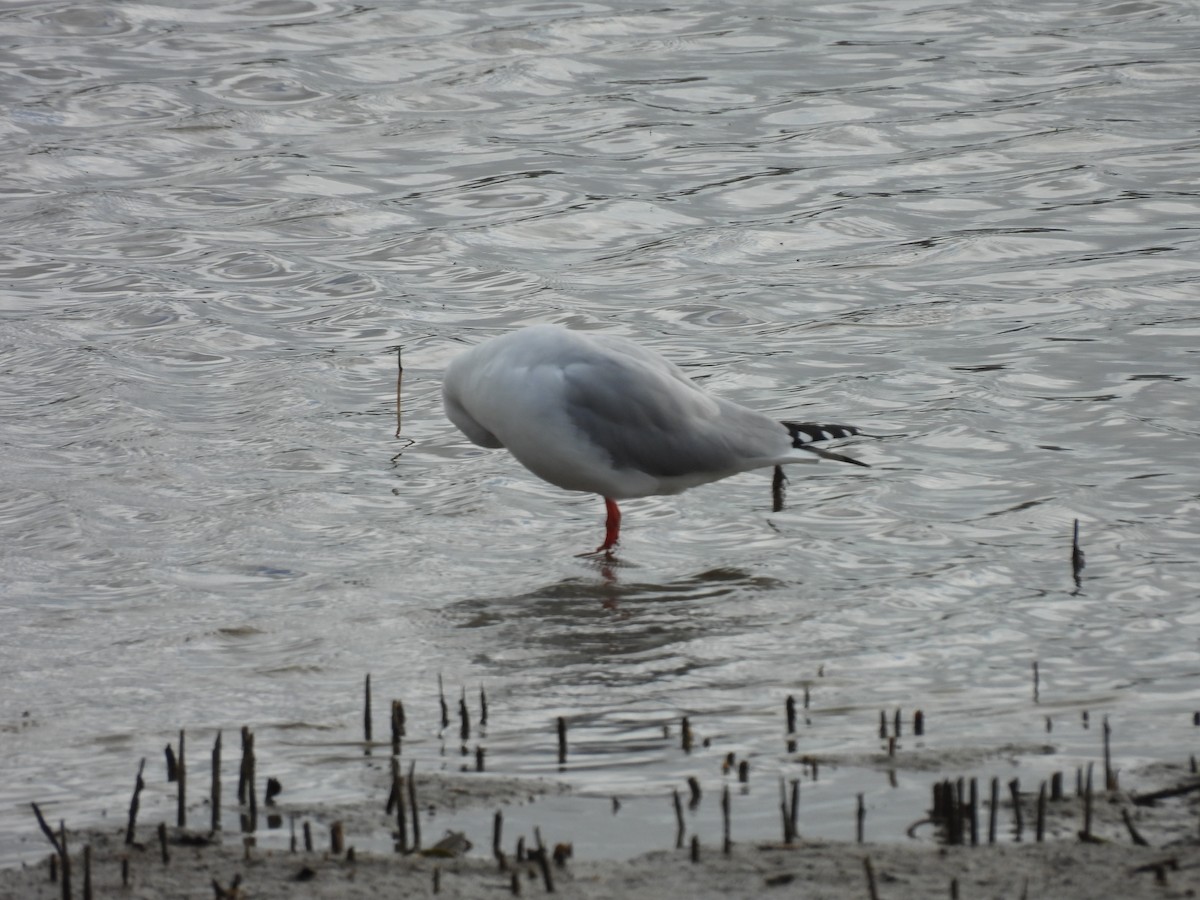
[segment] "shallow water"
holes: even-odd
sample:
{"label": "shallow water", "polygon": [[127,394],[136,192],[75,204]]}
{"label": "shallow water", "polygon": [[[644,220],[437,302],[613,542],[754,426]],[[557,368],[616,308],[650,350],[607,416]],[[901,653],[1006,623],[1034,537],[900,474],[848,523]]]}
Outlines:
{"label": "shallow water", "polygon": [[[591,795],[662,796],[695,773],[712,793],[726,752],[749,759],[768,812],[778,776],[808,777],[784,743],[783,698],[812,693],[797,751],[853,759],[879,752],[878,711],[924,709],[930,731],[918,749],[945,754],[951,775],[989,773],[966,749],[983,748],[1030,778],[1098,756],[1100,716],[1110,717],[1119,767],[1192,753],[1200,688],[1198,402],[1196,43],[1200,18],[1193,3],[770,3],[647,8],[626,2],[343,5],[293,0],[183,6],[83,2],[10,4],[0,16],[7,115],[1,122],[0,437],[5,489],[0,494],[0,860],[43,852],[27,802],[78,825],[125,806],[137,763],[188,727],[193,752],[220,728],[255,727],[264,770],[311,799],[347,797],[329,747],[361,736],[361,678],[372,672],[378,705],[404,698],[421,766],[457,769],[457,742],[438,740],[436,683],[489,691],[488,770],[557,777],[553,719],[568,717],[573,748],[564,777]],[[847,422],[884,437],[848,442],[872,470],[827,465],[793,472],[787,510],[772,514],[767,478],[749,474],[679,496],[629,502],[617,566],[577,557],[601,538],[602,504],[540,483],[503,454],[471,447],[440,413],[439,371],[461,346],[540,320],[632,336],[676,360],[711,390],[777,415]],[[805,828],[849,838],[855,792],[891,819],[873,839],[899,841],[928,793],[925,781],[844,765],[805,790],[830,816]],[[394,438],[395,346],[405,364],[403,437]],[[1068,561],[1075,518],[1088,560],[1078,589]],[[712,746],[684,754],[677,745],[682,714]]]}

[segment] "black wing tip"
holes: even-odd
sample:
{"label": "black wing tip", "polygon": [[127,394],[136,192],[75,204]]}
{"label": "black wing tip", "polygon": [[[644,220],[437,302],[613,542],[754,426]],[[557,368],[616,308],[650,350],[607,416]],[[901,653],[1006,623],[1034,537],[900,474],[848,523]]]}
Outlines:
{"label": "black wing tip", "polygon": [[869,468],[869,464],[842,454],[812,446],[816,441],[832,440],[850,437],[862,433],[855,426],[814,423],[782,422],[792,439],[794,448],[805,450],[823,458]]}
{"label": "black wing tip", "polygon": [[854,436],[860,434],[860,430],[854,426],[830,424],[824,424],[812,422],[786,422],[781,422],[787,430],[793,441],[793,447],[800,448],[812,443],[819,441],[839,439]]}

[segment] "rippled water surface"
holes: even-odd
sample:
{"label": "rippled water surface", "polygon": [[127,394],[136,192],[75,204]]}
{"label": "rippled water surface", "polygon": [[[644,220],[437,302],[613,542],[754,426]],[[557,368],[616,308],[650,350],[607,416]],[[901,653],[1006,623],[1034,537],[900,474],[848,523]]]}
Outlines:
{"label": "rippled water surface", "polygon": [[[121,813],[140,757],[154,757],[182,726],[205,749],[217,729],[256,728],[263,770],[304,796],[335,799],[361,727],[361,678],[372,672],[378,708],[403,697],[421,767],[457,769],[457,736],[438,741],[437,683],[489,692],[488,769],[557,777],[553,719],[568,717],[573,750],[564,779],[593,795],[658,798],[693,774],[715,789],[726,752],[752,761],[752,797],[770,814],[777,774],[806,778],[806,801],[831,813],[808,830],[849,838],[854,793],[900,822],[918,818],[926,782],[854,765],[830,766],[815,784],[784,744],[783,698],[811,690],[797,750],[849,761],[879,752],[878,711],[924,709],[930,733],[900,752],[1004,751],[1031,774],[1098,756],[1098,717],[1110,716],[1117,765],[1187,758],[1200,705],[1198,307],[1200,13],[1187,2],[822,3],[440,2],[356,6],[300,0],[164,5],[83,1],[9,3],[1,13],[0,245],[0,747],[0,860],[43,852],[27,802],[78,824]],[[506,455],[469,446],[440,413],[440,370],[461,347],[542,320],[635,337],[674,359],[711,390],[777,415],[849,422],[881,437],[848,444],[871,470],[828,464],[793,473],[787,510],[771,513],[768,478],[747,474],[679,496],[630,501],[617,565],[576,557],[601,538],[602,504],[540,483]],[[395,439],[395,346],[405,361],[403,436]],[[1088,560],[1078,589],[1068,563],[1075,518]],[[682,714],[711,745],[685,756],[677,744]]]}

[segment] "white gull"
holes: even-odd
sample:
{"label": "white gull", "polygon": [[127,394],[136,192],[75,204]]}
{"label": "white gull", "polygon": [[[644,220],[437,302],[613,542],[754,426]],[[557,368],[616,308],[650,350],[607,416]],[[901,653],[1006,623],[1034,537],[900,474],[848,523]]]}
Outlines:
{"label": "white gull", "polygon": [[456,356],[446,369],[442,396],[447,417],[474,443],[487,448],[504,448],[539,478],[567,490],[595,493],[604,498],[607,514],[605,541],[597,551],[610,551],[618,542],[621,516],[616,500],[675,493],[745,471],[784,464],[817,462],[820,456],[865,466],[860,461],[810,446],[812,442],[855,435],[859,430],[851,426],[780,421],[704,391],[672,362],[624,338],[548,325],[533,325],[484,342]]}

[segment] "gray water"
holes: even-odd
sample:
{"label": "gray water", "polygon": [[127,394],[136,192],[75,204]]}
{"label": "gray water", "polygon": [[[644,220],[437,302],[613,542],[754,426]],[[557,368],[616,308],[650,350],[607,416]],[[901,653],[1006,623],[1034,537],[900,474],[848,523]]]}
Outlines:
{"label": "gray water", "polygon": [[[930,775],[833,764],[814,783],[784,742],[783,698],[811,689],[797,750],[851,762],[879,752],[878,712],[924,709],[930,733],[900,751],[942,755],[948,775],[1018,772],[1028,781],[1099,756],[1099,717],[1112,721],[1114,761],[1124,770],[1194,752],[1200,696],[1197,433],[1200,14],[1191,2],[688,3],[574,2],[336,4],[301,0],[173,5],[84,1],[9,3],[0,15],[0,228],[0,773],[0,859],[44,853],[27,803],[76,825],[123,814],[139,758],[150,757],[149,822],[171,809],[159,753],[186,726],[192,753],[246,723],[257,730],[260,766],[302,801],[354,799],[363,676],[372,673],[378,711],[394,696],[408,706],[411,755],[423,769],[458,769],[457,720],[438,738],[437,675],[444,677],[453,715],[460,688],[489,691],[488,770],[565,780],[590,796],[636,798],[668,824],[667,793],[695,774],[712,796],[726,752],[752,761],[751,805],[773,816],[777,774],[805,779],[806,832],[851,837],[854,793],[865,792],[876,840],[904,840],[900,824],[920,817]],[[786,511],[771,513],[768,478],[751,473],[679,496],[629,502],[617,565],[577,557],[602,538],[603,505],[539,482],[504,454],[470,446],[440,413],[439,372],[463,346],[543,320],[633,337],[669,356],[712,391],[779,416],[845,422],[880,436],[843,447],[873,469],[826,464],[793,472]],[[552,722],[570,720],[572,757],[558,773]],[[403,434],[395,438],[395,347],[405,362]],[[1088,560],[1078,588],[1068,565],[1074,519]],[[710,746],[682,753],[677,724],[684,714]]]}

